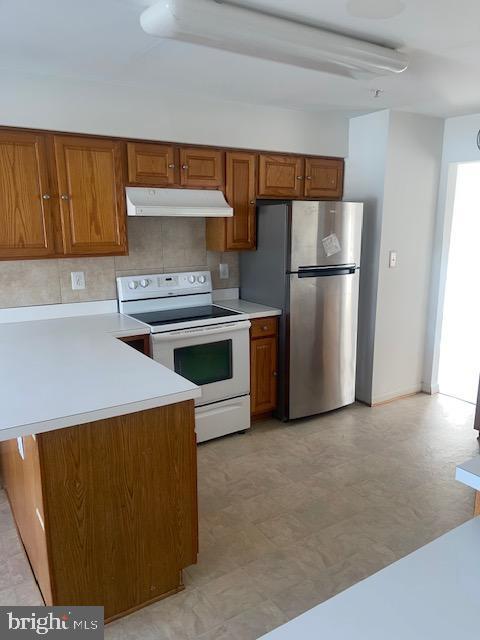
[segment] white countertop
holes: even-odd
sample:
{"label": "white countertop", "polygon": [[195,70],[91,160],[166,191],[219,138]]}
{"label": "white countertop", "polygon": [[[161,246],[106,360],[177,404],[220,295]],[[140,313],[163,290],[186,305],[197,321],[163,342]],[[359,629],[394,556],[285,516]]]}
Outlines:
{"label": "white countertop", "polygon": [[456,467],[456,479],[466,485],[480,491],[480,456],[478,456]]}
{"label": "white countertop", "polygon": [[478,557],[478,550],[480,543],[480,518],[475,518],[329,600],[264,636],[265,640],[424,640],[451,640],[458,637],[464,640],[478,640],[480,635],[478,611],[478,591],[480,583],[480,563]]}
{"label": "white countertop", "polygon": [[282,314],[281,310],[263,305],[240,299],[225,299],[227,300],[218,299],[214,302],[219,306],[247,315],[249,319],[262,318],[260,317],[278,316]]}
{"label": "white countertop", "polygon": [[38,433],[149,409],[199,397],[202,393],[198,387],[115,338],[150,333],[147,326],[118,313],[0,324],[0,441],[23,435]]}

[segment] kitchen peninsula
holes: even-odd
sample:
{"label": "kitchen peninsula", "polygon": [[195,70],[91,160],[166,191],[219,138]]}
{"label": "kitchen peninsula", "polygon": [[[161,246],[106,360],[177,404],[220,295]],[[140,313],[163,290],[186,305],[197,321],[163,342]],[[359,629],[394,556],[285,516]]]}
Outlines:
{"label": "kitchen peninsula", "polygon": [[199,388],[119,340],[149,332],[145,326],[123,315],[111,314],[0,324],[1,383],[0,388],[0,445],[3,479],[20,534],[46,605],[103,605],[107,622],[183,588],[181,570],[197,560],[196,448],[195,443],[194,399],[200,395]]}

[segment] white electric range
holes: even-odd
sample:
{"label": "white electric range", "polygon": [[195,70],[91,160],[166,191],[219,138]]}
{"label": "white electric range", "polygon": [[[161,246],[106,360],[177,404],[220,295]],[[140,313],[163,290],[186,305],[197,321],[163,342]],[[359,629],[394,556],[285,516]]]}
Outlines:
{"label": "white electric range", "polygon": [[249,335],[250,322],[247,315],[226,309],[213,303],[211,274],[207,271],[195,272],[160,274],[120,277],[116,279],[120,312],[138,320],[150,328],[153,359],[201,387],[203,396],[196,401],[196,423],[197,443],[235,432],[244,431],[250,427],[250,380]]}

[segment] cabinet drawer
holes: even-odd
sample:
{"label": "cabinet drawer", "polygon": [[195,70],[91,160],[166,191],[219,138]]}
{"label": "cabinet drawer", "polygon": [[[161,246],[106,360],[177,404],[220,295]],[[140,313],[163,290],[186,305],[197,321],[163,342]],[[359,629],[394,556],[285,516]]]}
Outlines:
{"label": "cabinet drawer", "polygon": [[275,335],[277,332],[277,317],[267,317],[265,318],[260,318],[251,320],[251,336],[253,339],[263,337]]}

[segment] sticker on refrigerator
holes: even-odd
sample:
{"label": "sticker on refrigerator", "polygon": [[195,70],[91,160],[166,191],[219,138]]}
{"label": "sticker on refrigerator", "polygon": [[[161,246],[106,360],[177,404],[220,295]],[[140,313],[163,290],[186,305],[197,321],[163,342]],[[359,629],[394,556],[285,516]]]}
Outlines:
{"label": "sticker on refrigerator", "polygon": [[335,233],[323,238],[322,242],[327,258],[338,253],[341,252],[341,246],[337,236]]}

